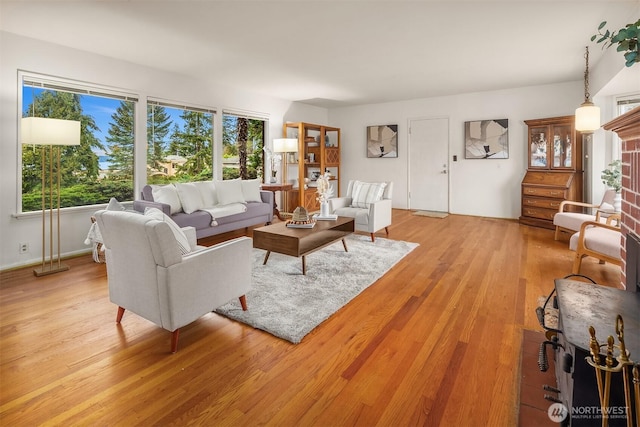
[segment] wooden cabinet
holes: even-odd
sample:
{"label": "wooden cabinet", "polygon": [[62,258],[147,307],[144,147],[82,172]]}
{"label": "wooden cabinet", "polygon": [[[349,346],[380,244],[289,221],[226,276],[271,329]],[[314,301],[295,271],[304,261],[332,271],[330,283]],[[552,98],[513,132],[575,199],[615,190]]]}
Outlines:
{"label": "wooden cabinet", "polygon": [[286,123],[283,127],[283,137],[288,138],[298,138],[298,152],[288,154],[283,161],[289,183],[293,184],[294,188],[288,192],[288,202],[287,211],[292,212],[297,206],[302,206],[311,212],[319,210],[319,203],[316,199],[316,184],[317,178],[326,172],[330,173],[335,196],[340,192],[340,129],[328,126],[300,122],[298,123]]}
{"label": "wooden cabinet", "polygon": [[522,195],[522,214],[519,221],[524,224],[553,229],[553,216],[557,211],[562,200],[583,201],[582,145],[581,134],[574,130],[574,116],[557,117],[524,121],[528,126],[528,164],[527,171],[521,185]]}

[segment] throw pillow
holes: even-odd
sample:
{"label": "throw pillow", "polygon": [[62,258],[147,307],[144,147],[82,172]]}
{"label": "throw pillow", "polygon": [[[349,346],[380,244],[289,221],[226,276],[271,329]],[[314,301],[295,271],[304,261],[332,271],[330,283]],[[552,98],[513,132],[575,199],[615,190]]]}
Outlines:
{"label": "throw pillow", "polygon": [[234,203],[245,203],[245,201],[242,189],[242,184],[240,179],[230,180],[216,181],[215,184],[219,204],[226,205]]}
{"label": "throw pillow", "polygon": [[191,250],[188,239],[182,230],[170,217],[165,214],[160,210],[156,208],[146,208],[144,214],[144,215],[159,221],[165,222],[168,224],[176,239],[176,241],[180,250],[183,255],[187,254],[191,252]]}
{"label": "throw pillow", "polygon": [[352,207],[361,208],[368,208],[371,203],[381,200],[387,183],[368,183],[357,181],[355,181],[353,185],[352,194]]}
{"label": "throw pillow", "polygon": [[125,206],[120,203],[116,198],[111,198],[106,208],[106,210],[111,211],[122,211],[126,210]]}
{"label": "throw pillow", "polygon": [[245,202],[263,202],[260,193],[260,189],[261,183],[259,179],[253,179],[251,180],[241,180],[242,187],[242,191],[244,198]]}
{"label": "throw pillow", "polygon": [[199,181],[193,183],[199,191],[202,199],[203,204],[203,208],[208,208],[216,206],[218,203],[216,192],[215,184],[211,181]]}
{"label": "throw pillow", "polygon": [[176,183],[175,185],[182,207],[183,211],[188,214],[192,213],[203,208],[204,206],[200,191],[198,189],[193,183]]}
{"label": "throw pillow", "polygon": [[170,205],[171,211],[170,209],[171,215],[182,211],[182,206],[175,186],[171,184],[168,185],[159,186],[157,185],[152,185],[152,192],[153,198],[155,202],[164,203]]}

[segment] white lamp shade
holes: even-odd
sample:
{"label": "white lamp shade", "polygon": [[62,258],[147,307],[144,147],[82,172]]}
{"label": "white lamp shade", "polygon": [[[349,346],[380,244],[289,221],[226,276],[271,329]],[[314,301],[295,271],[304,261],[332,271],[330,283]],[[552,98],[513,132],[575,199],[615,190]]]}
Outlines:
{"label": "white lamp shade", "polygon": [[285,152],[287,153],[292,152],[298,152],[298,140],[293,138],[282,138],[278,139],[273,139],[273,152]]}
{"label": "white lamp shade", "polygon": [[47,145],[80,145],[80,121],[34,117],[21,118],[21,144]]}
{"label": "white lamp shade", "polygon": [[592,132],[600,128],[600,109],[591,102],[584,102],[575,112],[575,130],[583,132]]}

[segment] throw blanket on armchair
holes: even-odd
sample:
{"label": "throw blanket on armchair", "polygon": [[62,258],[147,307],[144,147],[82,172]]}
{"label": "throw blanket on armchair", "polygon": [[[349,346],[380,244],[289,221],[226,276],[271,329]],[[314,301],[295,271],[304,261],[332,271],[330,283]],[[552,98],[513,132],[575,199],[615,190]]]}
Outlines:
{"label": "throw blanket on armchair", "polygon": [[245,212],[246,212],[247,208],[245,204],[239,203],[233,203],[226,205],[222,205],[210,208],[202,208],[201,210],[205,211],[211,215],[212,219],[211,226],[218,226],[216,219]]}

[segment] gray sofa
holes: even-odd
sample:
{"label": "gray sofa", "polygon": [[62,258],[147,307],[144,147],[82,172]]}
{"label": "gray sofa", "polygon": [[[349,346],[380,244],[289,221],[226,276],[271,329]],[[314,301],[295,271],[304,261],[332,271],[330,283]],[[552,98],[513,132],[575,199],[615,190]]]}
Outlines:
{"label": "gray sofa", "polygon": [[135,200],[133,206],[136,211],[144,212],[147,207],[156,207],[168,215],[181,227],[191,226],[195,228],[197,238],[202,238],[257,225],[266,225],[271,223],[273,219],[273,192],[259,190],[260,201],[250,201],[242,203],[247,207],[245,212],[215,218],[216,225],[212,225],[212,215],[204,210],[198,210],[188,213],[181,207],[177,208],[168,203],[164,203],[154,200],[153,187],[149,185],[145,185],[142,190],[140,200]]}

